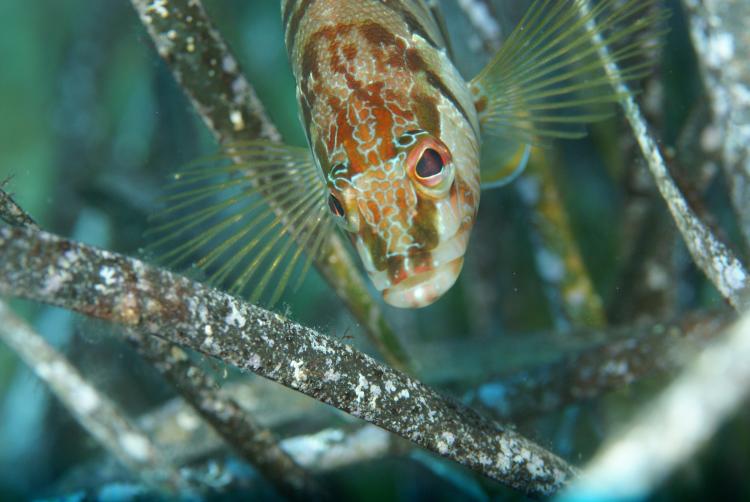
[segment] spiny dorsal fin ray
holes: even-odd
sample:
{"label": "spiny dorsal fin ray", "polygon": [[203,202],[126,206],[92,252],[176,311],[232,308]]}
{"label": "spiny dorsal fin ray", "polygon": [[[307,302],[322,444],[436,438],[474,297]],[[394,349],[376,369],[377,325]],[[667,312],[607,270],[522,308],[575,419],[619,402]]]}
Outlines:
{"label": "spiny dorsal fin ray", "polygon": [[326,187],[320,178],[309,150],[260,140],[225,146],[219,153],[193,163],[175,175],[167,196],[163,199],[165,207],[155,218],[158,224],[148,232],[158,236],[150,247],[173,266],[195,263],[197,267],[205,271],[211,284],[226,285],[234,293],[248,293],[254,302],[264,298],[270,306],[278,302],[292,278],[296,275],[295,288],[299,287],[313,260],[318,256],[334,226],[326,205]]}
{"label": "spiny dorsal fin ray", "polygon": [[643,56],[651,49],[642,35],[659,35],[653,30],[665,16],[664,11],[655,7],[659,0],[602,0],[596,3],[587,15],[581,15],[577,0],[535,0],[517,26],[492,60],[469,84],[476,101],[484,134],[536,145],[546,138],[576,138],[586,134],[581,130],[571,130],[570,126],[581,125],[606,118],[611,112],[582,108],[614,102],[621,97],[612,89],[598,55],[599,46],[591,37],[586,26],[594,19],[603,44],[610,47],[613,60],[620,66],[625,80],[634,80],[647,74],[650,64],[643,62]]}

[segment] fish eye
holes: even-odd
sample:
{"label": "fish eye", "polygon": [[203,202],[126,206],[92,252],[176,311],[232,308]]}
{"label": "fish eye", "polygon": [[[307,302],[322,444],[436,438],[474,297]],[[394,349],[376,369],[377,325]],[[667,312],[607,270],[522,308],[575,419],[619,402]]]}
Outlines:
{"label": "fish eye", "polygon": [[329,194],[328,200],[328,204],[329,208],[333,215],[339,217],[344,218],[345,214],[344,208],[340,201],[332,194]]}
{"label": "fish eye", "polygon": [[427,135],[408,153],[405,164],[408,173],[422,191],[429,196],[437,197],[442,195],[448,191],[453,182],[455,174],[452,165],[452,156],[446,145],[436,137]]}
{"label": "fish eye", "polygon": [[444,162],[440,154],[433,149],[427,147],[424,151],[416,166],[416,173],[419,178],[424,180],[435,177],[442,173],[445,166]]}

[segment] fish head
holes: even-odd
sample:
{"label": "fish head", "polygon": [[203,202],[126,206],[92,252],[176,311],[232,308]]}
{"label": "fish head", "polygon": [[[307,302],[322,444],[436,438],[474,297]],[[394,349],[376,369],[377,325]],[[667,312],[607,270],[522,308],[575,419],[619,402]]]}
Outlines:
{"label": "fish head", "polygon": [[391,148],[381,161],[380,154],[361,156],[367,160],[364,166],[351,166],[346,159],[333,165],[328,174],[328,206],[339,226],[348,232],[370,278],[388,304],[403,308],[415,308],[427,306],[442,296],[455,282],[460,272],[479,201],[477,173],[476,144],[456,143],[456,137],[442,138],[423,129],[409,129],[394,135]]}

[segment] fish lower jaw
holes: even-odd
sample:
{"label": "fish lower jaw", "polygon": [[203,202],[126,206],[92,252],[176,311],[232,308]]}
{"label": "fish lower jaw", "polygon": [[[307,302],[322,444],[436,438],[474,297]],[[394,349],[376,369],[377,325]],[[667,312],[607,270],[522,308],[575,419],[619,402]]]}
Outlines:
{"label": "fish lower jaw", "polygon": [[382,291],[384,301],[392,306],[400,308],[419,308],[428,306],[441,297],[456,281],[463,265],[463,255],[451,261],[443,264],[439,268],[410,276],[397,284]]}

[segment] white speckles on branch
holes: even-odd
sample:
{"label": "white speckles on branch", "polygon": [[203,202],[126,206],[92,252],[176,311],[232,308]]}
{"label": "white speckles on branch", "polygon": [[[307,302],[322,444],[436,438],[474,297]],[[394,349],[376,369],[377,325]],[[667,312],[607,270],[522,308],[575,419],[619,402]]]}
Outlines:
{"label": "white speckles on branch", "polygon": [[[269,336],[265,334],[261,334],[261,338],[268,346],[269,347],[274,347],[275,343],[275,342],[272,337],[269,337]],[[263,322],[259,320],[257,324],[260,326],[258,327],[263,327],[264,323]]]}
{"label": "white speckles on branch", "polygon": [[47,277],[43,289],[44,294],[54,295],[70,280],[71,276],[67,271],[64,270],[59,273],[53,273]]}
{"label": "white speckles on branch", "polygon": [[384,383],[384,387],[387,392],[391,393],[395,391],[397,389],[393,381],[389,379],[386,379]]}
{"label": "white speckles on branch", "polygon": [[327,341],[325,337],[315,337],[311,339],[311,345],[312,349],[318,352],[329,355],[334,355],[335,351],[329,346]]}
{"label": "white speckles on branch", "polygon": [[341,374],[331,369],[327,369],[324,375],[324,381],[329,382],[338,382],[341,378]]}
{"label": "white speckles on branch", "polygon": [[377,402],[379,397],[381,396],[382,392],[379,386],[373,383],[370,387],[371,398],[370,401],[370,407],[374,409],[378,408],[377,407]]}
{"label": "white speckles on branch", "polygon": [[213,336],[207,336],[201,344],[201,348],[211,354],[215,355],[220,353],[220,345]]}
{"label": "white speckles on branch", "polygon": [[167,7],[168,3],[168,0],[153,0],[150,4],[145,10],[146,14],[155,14],[160,17],[164,19],[169,18],[169,11]]}
{"label": "white speckles on branch", "polygon": [[103,281],[106,286],[111,286],[116,284],[116,270],[109,266],[103,266],[100,270],[99,274]]}
{"label": "white speckles on branch", "polygon": [[439,454],[445,455],[449,453],[452,448],[455,441],[455,435],[450,432],[443,432],[437,442],[437,446]]}
{"label": "white speckles on branch", "polygon": [[230,312],[225,316],[225,323],[231,326],[239,328],[243,328],[246,324],[247,320],[239,309],[235,301],[231,301],[229,305]]}
{"label": "white speckles on branch", "polygon": [[354,390],[357,402],[359,402],[363,400],[365,396],[365,391],[369,386],[368,382],[365,376],[359,373],[359,377],[358,383]]}
{"label": "white speckles on branch", "polygon": [[294,382],[292,383],[296,383],[298,388],[303,382],[305,382],[308,377],[307,372],[303,369],[304,361],[300,360],[293,360],[290,364],[293,369],[292,378],[293,376]]}
{"label": "white speckles on branch", "polygon": [[743,288],[747,287],[747,283],[748,279],[746,274],[741,265],[735,261],[730,262],[726,256],[716,256],[714,259],[714,265],[721,275],[726,286],[729,291],[737,291]]}
{"label": "white speckles on branch", "polygon": [[529,459],[526,464],[526,468],[531,476],[534,478],[538,478],[547,475],[544,465],[538,457],[534,457]]}
{"label": "white speckles on branch", "polygon": [[495,462],[495,467],[502,473],[506,473],[506,474],[510,471],[512,467],[512,463],[510,458],[508,455],[510,451],[506,452],[504,449],[499,453],[497,454]]}
{"label": "white speckles on branch", "polygon": [[250,90],[249,85],[246,80],[242,77],[237,77],[232,81],[231,88],[233,92],[234,96],[242,98],[240,99],[235,99],[235,102],[239,103],[242,102],[244,97]]}
{"label": "white speckles on branch", "polygon": [[81,260],[81,256],[73,250],[66,250],[58,261],[59,266],[63,268],[67,268],[72,266]]}
{"label": "white speckles on branch", "polygon": [[238,66],[236,61],[232,55],[226,54],[222,61],[222,68],[225,72],[230,73],[236,73],[238,70]]}
{"label": "white speckles on branch", "polygon": [[242,131],[245,127],[245,123],[241,111],[237,110],[232,110],[230,113],[230,121],[233,127],[236,132]]}
{"label": "white speckles on branch", "polygon": [[248,357],[248,362],[250,365],[254,370],[258,370],[261,366],[262,365],[262,361],[259,355],[257,354],[251,354],[249,358]]}

